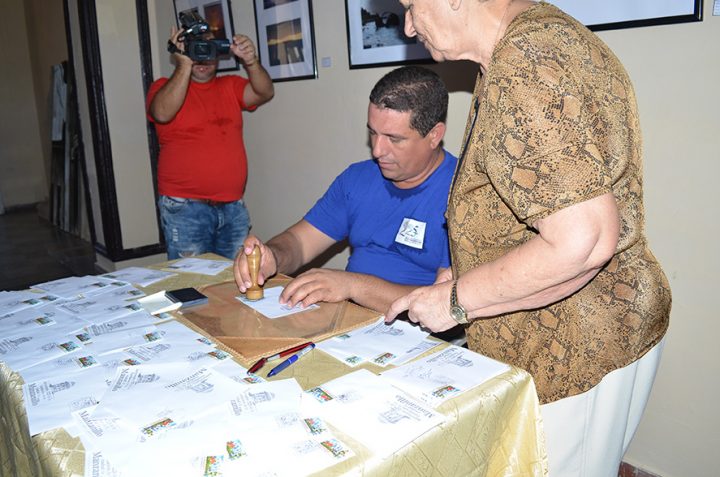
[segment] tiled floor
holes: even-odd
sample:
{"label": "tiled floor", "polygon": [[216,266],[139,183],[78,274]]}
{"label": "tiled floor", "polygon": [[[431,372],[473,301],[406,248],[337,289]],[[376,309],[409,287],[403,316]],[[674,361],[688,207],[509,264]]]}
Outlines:
{"label": "tiled floor", "polygon": [[10,211],[0,216],[0,290],[18,290],[27,288],[33,284],[73,275],[79,276],[96,273],[94,251],[91,244],[56,228],[46,220],[41,218],[33,207]]}
{"label": "tiled floor", "polygon": [[618,477],[660,477],[655,474],[637,468],[627,463],[623,462],[621,465]]}

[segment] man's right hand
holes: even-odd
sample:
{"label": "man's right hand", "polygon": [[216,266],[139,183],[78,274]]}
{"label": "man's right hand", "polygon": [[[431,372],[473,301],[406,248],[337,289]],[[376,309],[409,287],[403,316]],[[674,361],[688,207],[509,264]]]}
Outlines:
{"label": "man's right hand", "polygon": [[171,31],[171,35],[168,41],[174,45],[179,51],[172,54],[172,56],[175,60],[177,65],[186,64],[192,66],[193,62],[191,58],[184,54],[185,46],[183,42],[179,41],[178,37],[182,34],[182,30],[172,26]]}
{"label": "man's right hand", "polygon": [[262,286],[267,278],[271,277],[277,273],[277,263],[272,249],[266,245],[253,235],[249,235],[245,240],[242,248],[237,253],[234,263],[234,274],[235,280],[240,292],[245,293],[252,284],[247,257],[252,253],[253,249],[257,245],[260,249],[261,254],[260,269],[258,275],[258,285]]}

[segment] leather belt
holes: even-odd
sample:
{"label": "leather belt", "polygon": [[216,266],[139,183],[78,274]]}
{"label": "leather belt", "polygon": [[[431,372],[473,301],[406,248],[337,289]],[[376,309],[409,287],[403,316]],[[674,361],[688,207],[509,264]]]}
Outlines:
{"label": "leather belt", "polygon": [[234,202],[236,201],[217,201],[206,199],[189,199],[191,200],[209,205],[210,206],[214,207],[223,206]]}

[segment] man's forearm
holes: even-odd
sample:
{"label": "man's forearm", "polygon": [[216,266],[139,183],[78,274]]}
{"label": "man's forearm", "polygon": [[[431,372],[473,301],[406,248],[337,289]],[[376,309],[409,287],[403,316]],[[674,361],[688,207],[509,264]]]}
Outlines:
{"label": "man's forearm", "polygon": [[274,95],[274,86],[272,80],[267,72],[258,59],[255,62],[245,67],[251,87],[255,93],[261,100],[262,103],[269,101]]}
{"label": "man's forearm", "polygon": [[153,99],[150,106],[150,115],[157,121],[161,123],[166,123],[172,120],[181,108],[185,100],[190,80],[192,69],[192,63],[183,63],[177,65],[175,70],[165,85],[162,86]]}
{"label": "man's forearm", "polygon": [[413,285],[402,285],[390,282],[372,275],[356,273],[349,273],[352,277],[351,300],[360,305],[380,312],[385,313],[393,302],[400,297],[408,294],[418,287]]}
{"label": "man's forearm", "polygon": [[280,234],[269,240],[265,245],[271,248],[276,262],[276,272],[287,274],[293,273],[317,257],[335,243],[336,241],[319,230],[302,218],[301,220]]}
{"label": "man's forearm", "polygon": [[286,231],[279,235],[269,240],[265,245],[271,249],[276,263],[277,273],[290,274],[294,272],[304,264],[302,254],[302,247],[300,242],[293,234]]}

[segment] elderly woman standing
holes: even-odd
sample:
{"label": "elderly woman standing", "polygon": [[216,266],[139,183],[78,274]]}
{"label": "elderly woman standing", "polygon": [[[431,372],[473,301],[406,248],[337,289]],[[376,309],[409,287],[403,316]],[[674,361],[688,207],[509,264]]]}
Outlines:
{"label": "elderly woman standing", "polygon": [[480,65],[464,142],[448,205],[448,222],[453,268],[440,275],[434,286],[420,288],[396,301],[387,312],[388,322],[405,309],[411,319],[436,332],[460,323],[466,324],[469,348],[527,370],[533,376],[542,405],[551,476],[616,476],[620,462],[638,424],[651,388],[668,325],[671,297],[667,279],[648,247],[644,233],[642,186],[641,137],[633,88],[623,66],[603,42],[581,24],[552,5],[524,0],[400,0],[406,9],[405,34],[418,37],[437,61],[468,59]]}

